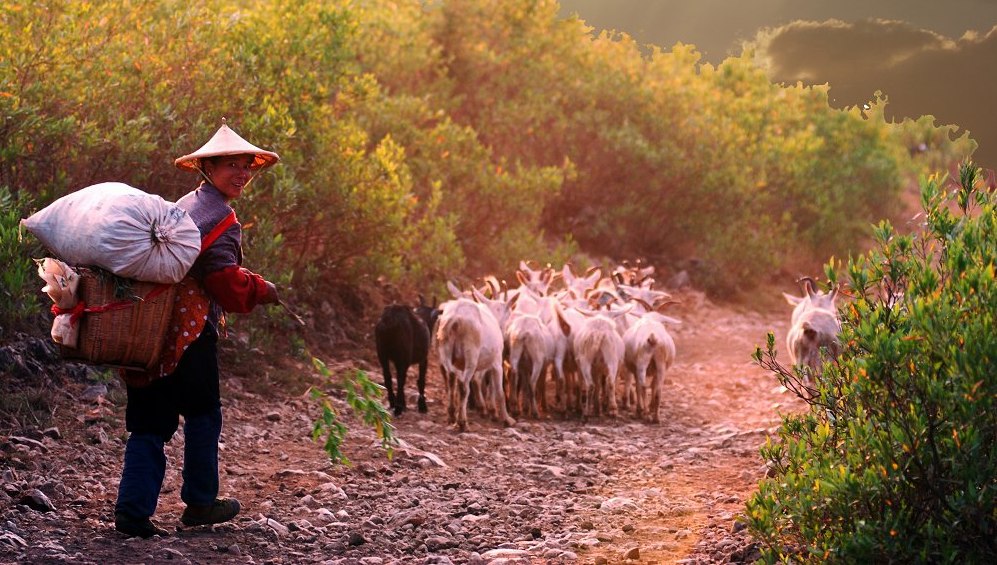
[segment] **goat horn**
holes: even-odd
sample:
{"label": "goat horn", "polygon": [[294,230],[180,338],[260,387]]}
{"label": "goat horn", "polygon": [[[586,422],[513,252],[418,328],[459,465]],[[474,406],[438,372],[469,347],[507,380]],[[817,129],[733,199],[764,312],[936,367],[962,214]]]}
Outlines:
{"label": "goat horn", "polygon": [[802,283],[803,289],[808,296],[814,296],[816,293],[816,284],[813,278],[807,276],[803,276],[796,282]]}

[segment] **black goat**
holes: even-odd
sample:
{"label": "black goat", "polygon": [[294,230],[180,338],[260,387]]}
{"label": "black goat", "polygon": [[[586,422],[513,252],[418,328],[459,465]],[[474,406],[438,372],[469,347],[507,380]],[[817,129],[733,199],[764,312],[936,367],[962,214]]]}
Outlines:
{"label": "black goat", "polygon": [[[423,297],[419,295],[419,306],[414,308],[396,304],[386,306],[375,328],[376,351],[382,370],[389,405],[396,417],[406,410],[406,403],[404,390],[407,370],[412,364],[418,364],[419,371],[417,384],[419,393],[418,410],[422,413],[427,412],[425,393],[425,384],[428,361],[428,354],[432,331],[440,312],[436,307],[435,296],[432,305],[426,305]],[[397,394],[393,388],[390,365],[394,365],[396,374]]]}

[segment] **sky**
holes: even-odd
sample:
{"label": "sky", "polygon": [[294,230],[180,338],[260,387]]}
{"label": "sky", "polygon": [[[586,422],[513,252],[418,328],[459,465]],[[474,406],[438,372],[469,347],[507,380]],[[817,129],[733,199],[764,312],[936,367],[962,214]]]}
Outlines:
{"label": "sky", "polygon": [[745,42],[752,43],[775,83],[829,84],[831,102],[840,108],[872,100],[877,90],[888,96],[887,114],[897,120],[932,115],[938,125],[958,125],[980,144],[973,158],[980,167],[997,168],[997,52],[997,0],[560,0],[562,16],[576,14],[596,31],[604,29],[625,32],[641,44],[652,44],[669,50],[676,42],[695,45],[703,55],[703,61],[717,64],[727,57],[739,55]]}

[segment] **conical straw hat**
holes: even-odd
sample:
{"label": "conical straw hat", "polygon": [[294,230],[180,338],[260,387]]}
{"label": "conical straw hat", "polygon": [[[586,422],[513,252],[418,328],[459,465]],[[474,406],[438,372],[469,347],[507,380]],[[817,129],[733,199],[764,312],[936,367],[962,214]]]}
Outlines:
{"label": "conical straw hat", "polygon": [[210,157],[230,155],[253,154],[255,158],[251,168],[256,170],[268,167],[278,162],[280,158],[276,153],[261,149],[248,142],[223,123],[211,139],[198,150],[175,160],[175,166],[183,171],[195,172],[200,170],[200,159]]}

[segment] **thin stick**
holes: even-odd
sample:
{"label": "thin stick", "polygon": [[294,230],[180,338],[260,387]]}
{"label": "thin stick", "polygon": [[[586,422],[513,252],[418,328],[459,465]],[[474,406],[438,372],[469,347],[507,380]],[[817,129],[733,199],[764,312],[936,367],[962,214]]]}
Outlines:
{"label": "thin stick", "polygon": [[282,300],[278,300],[278,304],[284,308],[291,317],[297,321],[300,325],[304,327],[306,325],[303,319],[297,314]]}

